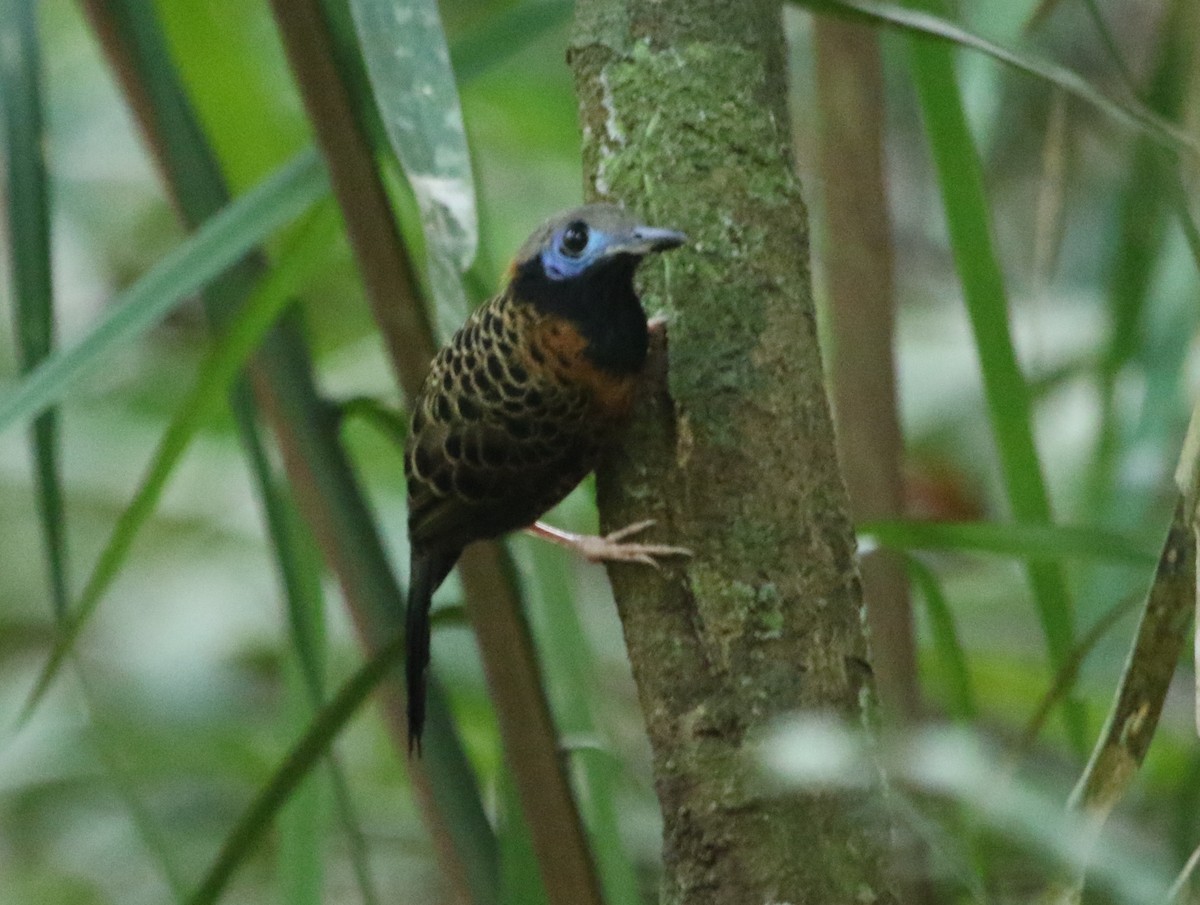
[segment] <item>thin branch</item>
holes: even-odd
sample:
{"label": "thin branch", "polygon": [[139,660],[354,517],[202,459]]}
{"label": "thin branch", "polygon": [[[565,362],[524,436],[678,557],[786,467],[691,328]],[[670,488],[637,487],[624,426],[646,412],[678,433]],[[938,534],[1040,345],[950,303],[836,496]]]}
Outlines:
{"label": "thin branch", "polygon": [[[547,894],[554,905],[585,905],[601,903],[599,880],[562,759],[535,652],[507,556],[498,544],[474,544],[461,559],[459,568],[499,722],[507,758],[526,815]],[[272,0],[276,21],[329,170],[376,319],[384,335],[401,388],[410,400],[419,391],[434,345],[428,321],[423,312],[405,246],[401,241],[368,137],[355,112],[355,99],[335,58],[336,49],[318,0]]]}
{"label": "thin branch", "polygon": [[[400,598],[370,516],[336,436],[336,426],[317,397],[299,333],[282,325],[270,333],[255,363],[257,398],[276,432],[299,507],[338,578],[369,652],[378,650],[395,628],[395,604]],[[85,0],[84,8],[115,72],[181,217],[193,227],[222,206],[228,194],[221,171],[178,85],[159,67],[157,79],[149,75],[139,52],[146,43],[160,44],[162,35],[145,33],[152,23],[133,15],[125,4]],[[444,705],[439,700],[431,706],[430,746],[447,750],[437,763],[408,765],[413,790],[438,852],[444,875],[463,901],[491,902],[495,899],[495,841],[473,827],[487,827],[481,808],[454,774],[464,769],[465,757],[446,720]],[[389,727],[397,739],[405,739],[402,691],[392,679],[384,685],[384,705]],[[249,259],[222,278],[227,283],[250,281],[262,265],[261,259]],[[458,815],[473,813],[475,820],[448,820],[445,815],[453,808]],[[493,851],[491,858],[463,856],[460,851]],[[213,312],[217,320],[229,314],[218,310]]]}
{"label": "thin branch", "polygon": [[1197,847],[1192,853],[1166,895],[1166,904],[1170,905],[1178,899],[1191,876],[1200,862],[1200,847]]}
{"label": "thin branch", "polygon": [[1100,617],[1088,630],[1071,651],[1025,727],[1013,753],[1013,761],[1020,761],[1031,751],[1039,734],[1054,707],[1058,705],[1074,687],[1083,663],[1099,643],[1139,602],[1137,597],[1129,597],[1119,602]]}
{"label": "thin branch", "polygon": [[436,348],[421,299],[417,280],[376,165],[371,143],[356,110],[350,88],[338,63],[333,36],[327,27],[319,0],[271,0],[288,59],[295,76],[345,220],[347,234],[364,282],[367,296],[401,387],[410,396],[418,390]]}
{"label": "thin branch", "polygon": [[[1196,602],[1197,491],[1200,486],[1200,404],[1194,409],[1176,477],[1180,494],[1147,598],[1137,634],[1105,728],[1071,797],[1070,806],[1091,818],[1092,840],[1097,837],[1109,814],[1130,787],[1151,743],[1180,656],[1183,651]],[[1043,897],[1046,903],[1068,903],[1077,901],[1085,879],[1081,876],[1058,878]]]}
{"label": "thin branch", "polygon": [[[870,27],[817,16],[814,23],[818,96],[821,114],[820,153],[824,187],[825,236],[822,245],[834,337],[832,360],[834,407],[840,456],[855,522],[901,517],[904,503],[902,464],[904,443],[898,415],[895,379],[893,258],[884,163],[882,67],[877,37]],[[919,719],[920,695],[912,610],[903,558],[893,551],[879,550],[863,557],[860,564],[878,689],[885,715],[901,724]]]}

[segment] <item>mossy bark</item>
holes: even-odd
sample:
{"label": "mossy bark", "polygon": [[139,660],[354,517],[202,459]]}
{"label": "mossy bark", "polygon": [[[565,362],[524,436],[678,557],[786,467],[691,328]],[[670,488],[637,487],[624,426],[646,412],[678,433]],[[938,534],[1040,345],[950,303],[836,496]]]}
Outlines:
{"label": "mossy bark", "polygon": [[659,521],[657,540],[689,546],[696,556],[661,572],[622,564],[610,570],[654,753],[656,783],[665,820],[663,905],[892,902],[883,874],[883,809],[871,809],[875,793],[770,793],[754,765],[754,742],[776,716],[803,709],[859,719],[872,691],[853,541],[822,375],[811,292],[806,214],[788,146],[782,39],[776,3],[714,0],[581,0],[570,59],[579,90],[589,195],[624,201],[654,224],[687,230],[690,245],[646,267],[642,291],[648,308],[669,315],[669,365],[663,338],[657,339],[634,425],[599,474],[600,513],[606,529],[651,516]]}

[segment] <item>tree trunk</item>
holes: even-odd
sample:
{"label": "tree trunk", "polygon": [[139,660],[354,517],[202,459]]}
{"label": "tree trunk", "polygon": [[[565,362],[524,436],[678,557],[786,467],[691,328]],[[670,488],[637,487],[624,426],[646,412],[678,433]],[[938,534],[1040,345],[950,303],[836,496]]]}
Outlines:
{"label": "tree trunk", "polygon": [[642,292],[648,308],[669,314],[670,367],[661,336],[656,341],[638,414],[625,442],[598,474],[601,514],[606,529],[651,516],[659,521],[659,539],[692,548],[695,557],[662,571],[617,565],[610,572],[654,753],[656,783],[665,823],[663,905],[894,902],[882,874],[885,821],[875,792],[853,794],[827,791],[775,794],[765,788],[753,757],[756,741],[776,717],[796,711],[820,711],[859,721],[872,692],[847,496],[837,464],[812,307],[806,214],[788,148],[783,42],[776,3],[717,0],[579,0],[576,38],[570,56],[580,97],[589,194],[624,201],[654,224],[686,229],[690,245],[646,269]]}

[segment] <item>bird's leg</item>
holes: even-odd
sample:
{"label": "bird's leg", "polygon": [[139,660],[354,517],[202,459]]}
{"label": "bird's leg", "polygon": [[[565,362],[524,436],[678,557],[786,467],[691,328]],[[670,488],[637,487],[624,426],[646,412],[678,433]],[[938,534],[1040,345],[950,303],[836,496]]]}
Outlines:
{"label": "bird's leg", "polygon": [[525,531],[576,552],[592,562],[636,562],[659,568],[658,558],[674,556],[693,556],[692,551],[686,548],[666,545],[625,542],[626,538],[639,533],[656,524],[652,518],[632,524],[603,536],[583,535],[565,531],[537,521]]}

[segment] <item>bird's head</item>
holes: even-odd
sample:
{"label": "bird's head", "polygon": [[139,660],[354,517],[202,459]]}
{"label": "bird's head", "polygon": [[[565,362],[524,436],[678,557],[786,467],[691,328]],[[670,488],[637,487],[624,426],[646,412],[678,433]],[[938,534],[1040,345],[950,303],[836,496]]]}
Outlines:
{"label": "bird's head", "polygon": [[680,231],[650,226],[615,204],[596,203],[569,210],[547,221],[531,235],[518,253],[510,271],[510,292],[546,313],[569,319],[589,342],[590,355],[597,365],[615,370],[638,369],[646,353],[645,316],[632,283],[639,262],[648,255],[680,247],[687,239]]}
{"label": "bird's head", "polygon": [[646,255],[679,247],[686,241],[686,236],[678,231],[645,225],[632,215],[616,205],[600,203],[583,206],[563,213],[549,220],[531,235],[517,255],[516,269],[540,269],[542,277],[551,282],[564,282],[616,267],[630,271]]}

